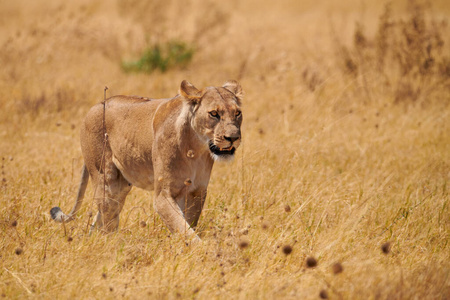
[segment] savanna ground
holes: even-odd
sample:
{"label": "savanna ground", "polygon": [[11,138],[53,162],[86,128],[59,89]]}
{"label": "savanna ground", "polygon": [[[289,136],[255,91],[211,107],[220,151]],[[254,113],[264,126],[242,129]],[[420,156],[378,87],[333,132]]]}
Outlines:
{"label": "savanna ground", "polygon": [[[0,157],[1,161],[0,204],[0,295],[4,298],[114,298],[283,299],[450,299],[450,210],[449,206],[450,170],[450,5],[448,1],[394,1],[387,7],[383,1],[148,1],[128,0],[106,1],[0,1]],[[183,236],[170,234],[152,208],[153,194],[133,188],[122,211],[120,230],[112,235],[86,234],[91,212],[95,212],[90,185],[78,219],[64,227],[50,220],[49,209],[58,204],[66,213],[74,203],[82,162],[79,140],[79,127],[90,106],[103,100],[103,87],[109,86],[108,95],[123,94],[162,97],[174,97],[183,78],[200,87],[223,84],[228,79],[238,79],[247,93],[243,103],[243,142],[232,164],[215,164],[207,201],[198,230],[204,243],[186,247]],[[190,64],[148,74],[123,72],[121,61],[136,58],[147,46],[180,40],[196,47]]]}

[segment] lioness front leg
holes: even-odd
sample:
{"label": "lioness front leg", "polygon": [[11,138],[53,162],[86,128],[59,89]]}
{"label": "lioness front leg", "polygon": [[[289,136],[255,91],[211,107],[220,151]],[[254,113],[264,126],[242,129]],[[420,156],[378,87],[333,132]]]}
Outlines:
{"label": "lioness front leg", "polygon": [[200,240],[193,229],[188,223],[185,218],[184,214],[180,207],[177,203],[183,200],[185,197],[173,197],[171,193],[166,190],[162,190],[155,199],[154,206],[155,210],[161,217],[163,221],[172,233],[178,233],[185,234],[190,237],[195,237],[195,239]]}

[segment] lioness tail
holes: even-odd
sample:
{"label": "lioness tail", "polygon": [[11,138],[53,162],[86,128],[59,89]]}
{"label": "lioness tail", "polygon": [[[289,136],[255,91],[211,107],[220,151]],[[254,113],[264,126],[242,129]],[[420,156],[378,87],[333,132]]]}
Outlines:
{"label": "lioness tail", "polygon": [[81,206],[89,179],[89,173],[87,169],[85,164],[84,163],[82,170],[81,178],[78,191],[76,202],[70,213],[67,215],[58,207],[54,207],[50,210],[51,218],[57,222],[68,222],[72,220]]}

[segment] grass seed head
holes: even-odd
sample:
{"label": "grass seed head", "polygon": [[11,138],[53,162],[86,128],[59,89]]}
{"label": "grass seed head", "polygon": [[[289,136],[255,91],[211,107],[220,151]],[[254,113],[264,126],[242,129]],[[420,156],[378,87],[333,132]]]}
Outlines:
{"label": "grass seed head", "polygon": [[240,249],[244,249],[248,247],[249,245],[249,244],[248,240],[244,239],[241,239],[239,242],[239,247]]}
{"label": "grass seed head", "polygon": [[140,227],[145,228],[147,225],[145,221],[141,221],[140,223]]}
{"label": "grass seed head", "polygon": [[343,265],[342,267],[341,263],[337,262],[332,265],[332,270],[333,274],[338,274],[343,272]]}
{"label": "grass seed head", "polygon": [[317,260],[313,257],[311,256],[306,259],[306,264],[307,268],[313,268],[317,266]]}
{"label": "grass seed head", "polygon": [[282,250],[283,252],[286,256],[290,254],[291,254],[292,250],[293,250],[292,246],[288,245],[284,245],[286,246],[283,246]]}
{"label": "grass seed head", "polygon": [[291,208],[287,203],[284,207],[285,212],[287,212],[287,213],[291,211]]}
{"label": "grass seed head", "polygon": [[381,249],[384,254],[388,254],[390,252],[390,248],[391,248],[390,242],[384,242],[386,243],[382,244]]}
{"label": "grass seed head", "polygon": [[72,242],[73,240],[73,239],[70,235],[67,239],[68,242]]}
{"label": "grass seed head", "polygon": [[324,289],[320,291],[319,296],[321,299],[328,299],[328,294],[326,290]]}

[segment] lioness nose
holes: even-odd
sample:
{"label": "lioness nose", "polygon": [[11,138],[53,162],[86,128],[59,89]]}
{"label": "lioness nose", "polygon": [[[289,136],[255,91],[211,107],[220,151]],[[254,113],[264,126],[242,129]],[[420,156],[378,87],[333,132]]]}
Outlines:
{"label": "lioness nose", "polygon": [[238,137],[240,136],[232,136],[230,137],[224,136],[224,138],[232,143],[233,143],[240,138]]}

